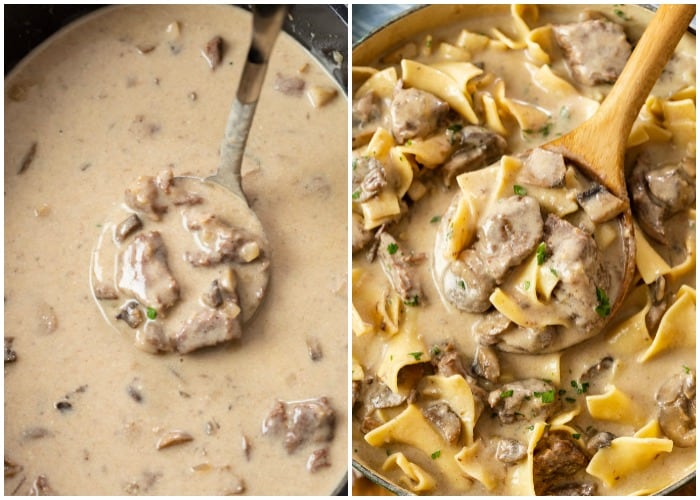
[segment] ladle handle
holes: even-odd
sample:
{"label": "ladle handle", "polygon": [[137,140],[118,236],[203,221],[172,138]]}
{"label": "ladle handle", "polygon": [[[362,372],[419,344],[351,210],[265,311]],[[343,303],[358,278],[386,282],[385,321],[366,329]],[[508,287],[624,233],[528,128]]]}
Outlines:
{"label": "ladle handle", "polygon": [[241,169],[246,143],[272,50],[288,10],[287,5],[252,5],[253,21],[253,31],[251,41],[234,102],[230,111],[220,152],[220,162],[216,175],[211,178],[246,200],[241,185]]}

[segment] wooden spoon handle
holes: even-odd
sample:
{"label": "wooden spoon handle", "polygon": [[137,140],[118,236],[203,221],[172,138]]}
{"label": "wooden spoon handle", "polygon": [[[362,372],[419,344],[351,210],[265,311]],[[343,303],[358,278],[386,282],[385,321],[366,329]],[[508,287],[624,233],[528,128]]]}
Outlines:
{"label": "wooden spoon handle", "polygon": [[553,149],[566,151],[572,159],[576,159],[580,165],[588,165],[595,169],[594,173],[603,184],[615,194],[625,199],[626,195],[623,164],[627,141],[634,122],[647,97],[687,28],[695,13],[695,4],[686,5],[661,5],[633,51],[620,76],[594,116],[568,134],[552,142]]}

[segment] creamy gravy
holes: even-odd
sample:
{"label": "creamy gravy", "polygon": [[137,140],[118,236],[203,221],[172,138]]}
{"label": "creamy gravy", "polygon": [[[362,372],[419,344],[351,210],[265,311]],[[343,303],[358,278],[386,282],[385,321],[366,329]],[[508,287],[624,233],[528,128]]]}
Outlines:
{"label": "creamy gravy", "polygon": [[[640,414],[653,418],[657,411],[654,396],[669,375],[695,369],[695,348],[674,349],[641,366],[633,353],[617,352],[610,335],[605,333],[559,354],[527,355],[499,352],[500,372],[497,387],[506,382],[530,377],[552,379],[568,410],[579,404],[583,410],[573,423],[583,434],[594,427],[607,430],[618,436],[632,435],[637,427],[625,423],[595,421],[586,410],[585,395],[605,393],[610,375],[587,387],[584,395],[573,386],[585,371],[615,350],[616,362],[614,385],[630,397]],[[416,433],[371,447],[364,438],[368,431],[402,413],[407,403],[369,411],[360,389],[354,413],[352,436],[353,457],[358,463],[406,489],[424,484],[395,465],[384,467],[389,455],[400,452],[435,479],[435,487],[425,489],[424,494],[507,494],[508,466],[493,463],[495,441],[501,438],[526,439],[533,422],[526,420],[514,425],[501,425],[487,405],[473,433],[482,440],[481,452],[487,477],[497,478],[491,490],[478,481],[465,479],[455,467],[445,466],[445,454],[455,449],[440,441],[441,450],[422,448]],[[474,357],[477,343],[471,332],[480,315],[459,312],[442,299],[430,270],[439,224],[459,187],[444,187],[440,174],[433,176],[426,167],[419,172],[414,169],[414,177],[425,185],[417,200],[405,206],[398,223],[390,223],[386,229],[398,240],[401,251],[414,256],[412,270],[423,288],[424,299],[412,314],[420,346],[424,346],[423,359],[428,356],[432,346],[450,341],[462,355],[468,368]],[[404,57],[428,64],[436,62],[439,42],[455,43],[462,29],[491,35],[491,27],[498,27],[508,36],[516,32],[506,6],[501,6],[499,12],[484,6],[437,6],[407,18],[354,48],[353,65],[383,69],[393,65],[401,78],[400,59]],[[507,134],[508,152],[515,153],[530,149],[577,125],[590,113],[583,96],[598,100],[609,91],[609,85],[576,86],[581,96],[567,103],[566,113],[561,113],[562,103],[528,83],[532,79],[525,67],[527,60],[521,51],[480,50],[474,60],[484,63],[486,70],[505,80],[508,95],[546,110],[555,119],[536,133],[523,133],[512,122]],[[597,494],[626,494],[650,484],[657,488],[669,486],[695,469],[695,447],[677,448],[656,458],[651,466],[633,473],[612,486],[596,481]],[[379,324],[373,332],[353,336],[353,361],[358,364],[352,380],[376,383],[392,341],[385,324]],[[353,302],[365,321],[384,316],[371,312],[369,297],[379,297],[389,284],[378,260],[369,263],[364,250],[353,256],[353,271],[359,277],[353,284]],[[695,82],[695,38],[685,38],[651,95],[667,96]],[[648,143],[628,150],[629,167],[644,150],[658,162],[679,162],[689,153],[694,164],[694,144],[662,145]],[[649,16],[639,9],[607,7],[607,17],[623,23],[630,40],[638,39]],[[534,26],[577,21],[581,8],[542,6]],[[675,266],[689,257],[683,243],[667,248],[656,244],[655,249]],[[676,224],[682,234],[678,241],[695,238],[694,211]],[[634,295],[618,316],[618,323],[641,308],[643,295]],[[415,386],[416,370],[405,370],[403,380],[399,373],[399,386],[404,397]],[[359,70],[353,74],[353,92],[357,91],[371,73]],[[558,75],[568,75],[563,58],[554,56],[550,65]],[[673,288],[695,283],[694,268],[674,283]],[[354,150],[354,159],[372,153],[362,146]],[[392,127],[387,108],[382,113],[382,125]],[[575,475],[570,481],[592,481],[590,476]],[[416,404],[423,409],[428,403],[418,396]],[[360,215],[359,202],[352,207]]]}
{"label": "creamy gravy", "polygon": [[[250,15],[230,6],[131,6],[102,9],[56,36],[20,64],[5,80],[5,336],[11,338],[17,361],[5,365],[5,457],[22,469],[5,479],[5,494],[26,494],[39,475],[45,476],[50,489],[60,494],[328,494],[343,481],[347,470],[346,423],[347,372],[346,243],[346,100],[317,62],[285,33],[277,41],[249,140],[243,167],[243,186],[269,238],[272,266],[267,296],[239,341],[185,356],[152,354],[133,348],[133,337],[111,329],[92,300],[88,276],[90,257],[103,225],[122,200],[123,191],[138,175],[153,175],[170,165],[176,175],[208,176],[215,171],[226,119],[248,46]],[[335,439],[328,443],[309,443],[288,455],[280,436],[262,436],[262,422],[278,400],[293,401],[327,397],[336,414]],[[339,95],[322,107],[314,108],[305,95],[289,95],[274,89],[279,77],[301,77],[308,88],[333,88]],[[200,52],[215,34],[224,37],[223,61],[214,71]],[[309,473],[305,465],[312,450],[328,446],[330,465]],[[322,356],[313,362],[309,350]],[[34,157],[26,156],[36,143]]]}

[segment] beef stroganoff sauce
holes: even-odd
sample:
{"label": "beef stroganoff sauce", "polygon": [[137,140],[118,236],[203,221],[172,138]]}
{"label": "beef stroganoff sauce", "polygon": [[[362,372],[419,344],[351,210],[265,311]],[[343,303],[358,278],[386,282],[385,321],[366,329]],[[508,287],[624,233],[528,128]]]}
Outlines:
{"label": "beef stroganoff sauce", "polygon": [[[687,35],[664,70],[633,127],[626,156],[626,179],[635,222],[637,274],[632,288],[616,316],[609,318],[619,288],[623,261],[618,215],[625,202],[582,174],[566,158],[536,147],[571,129],[593,114],[615,81],[652,14],[632,6],[429,6],[361,42],[353,51],[352,274],[353,383],[352,454],[356,462],[409,492],[421,494],[564,495],[649,494],[670,486],[695,470],[695,38]],[[598,325],[611,320],[600,334]]]}
{"label": "beef stroganoff sauce", "polygon": [[[274,49],[244,159],[243,185],[269,239],[264,249],[271,262],[269,287],[255,317],[244,325],[239,340],[186,354],[149,352],[135,345],[134,329],[117,330],[108,325],[94,301],[89,274],[93,249],[113,214],[125,208],[125,191],[140,178],[214,174],[225,123],[249,44],[251,14],[231,6],[125,6],[98,10],[55,36],[19,64],[5,80],[5,494],[329,494],[344,481],[347,469],[346,390],[347,385],[346,202],[346,98],[317,61],[287,34],[281,34]],[[166,263],[184,298],[201,296],[188,288],[188,269],[179,259],[170,233],[160,239],[141,212],[126,209],[124,217],[137,212],[143,225],[122,226],[124,242],[137,256],[150,251],[162,256],[161,239],[169,251]],[[152,322],[160,311],[136,308],[125,312],[124,319]],[[305,427],[298,427],[293,415],[302,415]],[[213,208],[223,218],[226,210]]]}

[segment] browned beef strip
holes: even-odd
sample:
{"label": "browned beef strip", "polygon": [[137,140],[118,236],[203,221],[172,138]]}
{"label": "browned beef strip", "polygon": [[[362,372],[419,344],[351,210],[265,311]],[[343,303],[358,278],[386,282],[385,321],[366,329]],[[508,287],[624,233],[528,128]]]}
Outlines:
{"label": "browned beef strip", "polygon": [[488,272],[480,254],[472,249],[467,249],[460,253],[458,259],[450,263],[449,269],[444,274],[442,286],[446,299],[457,308],[463,311],[473,313],[479,313],[487,311],[491,306],[489,299],[496,287],[496,281]]}
{"label": "browned beef strip", "polygon": [[125,249],[122,253],[120,260],[118,285],[120,289],[135,298],[142,304],[160,311],[164,311],[172,307],[180,299],[180,287],[171,273],[167,263],[167,251],[160,233],[156,231],[139,233]]}
{"label": "browned beef strip", "polygon": [[174,341],[175,349],[180,353],[187,353],[205,347],[216,345],[220,343],[241,337],[242,332],[240,316],[232,316],[222,309],[213,309],[206,307],[201,309],[188,319],[176,335]]}
{"label": "browned beef strip", "polygon": [[160,199],[161,193],[154,178],[149,176],[140,176],[125,192],[125,201],[127,205],[134,210],[145,215],[152,220],[159,221],[167,210],[167,205]]}
{"label": "browned beef strip", "polygon": [[631,53],[631,46],[621,25],[607,20],[599,19],[590,19],[582,22],[563,25],[554,25],[553,32],[557,43],[562,50],[573,77],[580,83],[587,85],[594,85],[602,83],[612,83],[616,81]]}
{"label": "browned beef strip", "polygon": [[524,420],[544,420],[556,412],[561,405],[559,398],[553,385],[545,381],[533,378],[508,383],[489,393],[488,402],[491,408],[495,410],[501,423],[508,424]]}
{"label": "browned beef strip", "polygon": [[573,440],[569,434],[562,432],[553,432],[542,437],[535,448],[533,455],[533,468],[536,492],[539,494],[550,489],[554,485],[569,481],[574,474],[587,466],[589,460],[587,456]]}
{"label": "browned beef strip", "polygon": [[232,262],[245,263],[249,261],[245,251],[251,245],[257,245],[258,250],[262,252],[262,248],[256,237],[244,229],[232,227],[215,215],[211,214],[202,216],[186,214],[186,226],[192,231],[197,232],[199,241],[206,249],[205,251],[187,252],[185,256],[188,262],[197,267],[202,266],[210,266],[225,262]]}
{"label": "browned beef strip", "polygon": [[502,136],[481,126],[467,125],[452,135],[452,139],[455,150],[441,168],[445,184],[449,186],[458,175],[490,164],[498,160],[505,152],[507,148],[507,142]]}
{"label": "browned beef strip", "polygon": [[291,402],[278,401],[263,423],[263,434],[284,434],[284,445],[288,453],[292,453],[298,448],[306,443],[331,441],[334,437],[336,416],[335,410],[331,406],[327,397]]}
{"label": "browned beef strip", "polygon": [[394,237],[383,231],[379,236],[379,244],[377,250],[377,254],[380,260],[381,266],[395,291],[396,291],[404,302],[414,305],[418,305],[421,301],[423,297],[423,292],[418,279],[414,271],[410,260],[404,252]]}

